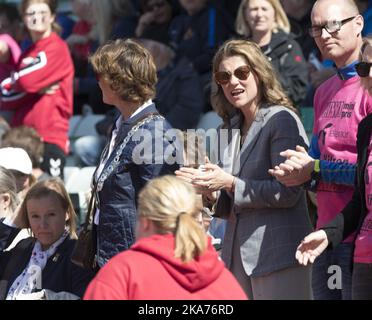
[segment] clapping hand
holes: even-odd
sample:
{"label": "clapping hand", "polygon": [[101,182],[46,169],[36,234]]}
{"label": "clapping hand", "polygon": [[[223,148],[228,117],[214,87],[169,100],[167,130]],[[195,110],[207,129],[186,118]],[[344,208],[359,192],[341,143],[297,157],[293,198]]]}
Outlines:
{"label": "clapping hand", "polygon": [[314,167],[314,159],[308,155],[305,149],[301,146],[297,146],[295,150],[287,150],[280,153],[281,157],[282,156],[288,159],[287,160],[274,168],[269,170],[269,174],[273,176],[280,182],[286,186],[291,187],[300,185],[311,179],[311,174]]}
{"label": "clapping hand", "polygon": [[202,170],[187,167],[183,167],[179,170],[175,172],[177,176],[186,181],[193,184],[197,189],[201,193],[205,194],[209,194],[222,189],[226,189],[232,191],[235,177],[227,173],[217,165],[211,163],[207,157],[205,163]]}

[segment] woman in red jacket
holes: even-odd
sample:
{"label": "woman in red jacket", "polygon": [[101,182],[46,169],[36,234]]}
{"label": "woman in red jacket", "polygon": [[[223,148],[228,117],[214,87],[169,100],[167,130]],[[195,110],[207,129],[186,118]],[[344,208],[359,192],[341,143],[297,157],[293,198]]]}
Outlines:
{"label": "woman in red jacket", "polygon": [[1,83],[1,88],[2,109],[14,110],[11,126],[17,126],[24,125],[35,128],[45,142],[45,147],[43,169],[53,176],[63,176],[63,169],[67,152],[69,147],[68,136],[69,119],[72,115],[73,107],[73,82],[74,70],[68,47],[56,33],[58,27],[55,23],[55,17],[57,5],[57,0],[23,0],[21,4],[21,11],[25,25],[32,39],[33,43],[21,56],[15,72]]}
{"label": "woman in red jacket", "polygon": [[221,300],[236,299],[246,299],[246,296],[233,276],[225,267],[197,219],[201,208],[201,202],[192,186],[173,176],[164,176],[150,181],[140,193],[138,209],[139,218],[137,230],[137,242],[128,250],[119,254],[109,261],[99,272],[86,291],[84,299],[89,300],[99,300],[103,299],[118,300],[166,300],[217,299]]}

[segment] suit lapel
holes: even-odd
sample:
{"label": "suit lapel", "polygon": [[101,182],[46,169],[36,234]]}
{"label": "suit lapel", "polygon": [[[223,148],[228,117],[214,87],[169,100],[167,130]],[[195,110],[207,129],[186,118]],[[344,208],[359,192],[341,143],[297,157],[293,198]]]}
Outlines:
{"label": "suit lapel", "polygon": [[218,154],[218,158],[222,160],[219,164],[226,172],[233,174],[237,173],[236,164],[236,159],[238,158],[240,150],[240,143],[241,139],[240,130],[240,122],[241,124],[240,116],[236,115],[231,120],[231,125],[229,129],[222,132],[220,132],[219,139],[219,147],[222,151],[222,154]]}
{"label": "suit lapel", "polygon": [[250,154],[255,146],[260,135],[261,129],[263,128],[265,121],[264,123],[265,116],[269,111],[269,109],[265,108],[261,108],[258,112],[256,117],[248,131],[247,135],[240,151],[240,155],[239,160],[240,160],[239,169],[239,176],[241,172],[245,162],[246,162]]}

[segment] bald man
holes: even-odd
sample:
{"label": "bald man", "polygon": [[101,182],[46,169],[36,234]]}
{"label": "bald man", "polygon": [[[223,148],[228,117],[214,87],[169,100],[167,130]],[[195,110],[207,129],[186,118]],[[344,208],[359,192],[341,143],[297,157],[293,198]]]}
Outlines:
{"label": "bald man", "polygon": [[[317,0],[313,7],[311,17],[312,25],[309,30],[324,58],[332,59],[337,69],[337,74],[325,82],[317,89],[314,99],[314,121],[313,136],[308,154],[304,149],[299,147],[295,150],[288,150],[281,153],[287,160],[269,172],[286,186],[303,185],[317,192],[318,214],[317,229],[325,228],[328,223],[341,211],[352,198],[357,154],[356,143],[356,136],[358,124],[365,116],[371,112],[372,101],[370,95],[360,86],[360,80],[355,71],[355,65],[358,61],[362,42],[363,17],[359,13],[353,0]],[[338,246],[326,251],[315,260],[313,268],[313,286],[314,298],[324,300],[351,299],[351,269],[352,263],[354,234]]]}

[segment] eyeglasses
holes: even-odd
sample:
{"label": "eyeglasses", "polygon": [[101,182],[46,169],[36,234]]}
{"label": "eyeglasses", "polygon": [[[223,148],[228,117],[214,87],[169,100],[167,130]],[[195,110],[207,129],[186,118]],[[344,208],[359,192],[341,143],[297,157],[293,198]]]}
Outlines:
{"label": "eyeglasses", "polygon": [[154,3],[150,5],[149,4],[146,8],[146,11],[153,11],[153,10],[161,8],[165,6],[166,4],[166,2],[164,1],[159,1]]}
{"label": "eyeglasses", "polygon": [[372,65],[372,63],[366,62],[360,62],[356,64],[355,67],[357,74],[361,77],[368,77],[370,73],[370,69]]}
{"label": "eyeglasses", "polygon": [[324,29],[329,33],[331,34],[336,32],[339,31],[344,24],[354,19],[357,16],[352,17],[350,17],[339,21],[335,20],[327,21],[326,25],[320,26],[314,26],[308,29],[310,36],[314,38],[317,37],[321,36],[322,32],[323,28]]}
{"label": "eyeglasses", "polygon": [[[231,80],[232,74],[231,72],[225,71],[214,72],[214,78],[217,84],[221,85],[225,85]],[[249,67],[250,66],[242,66],[240,67],[239,67],[233,71],[233,75],[240,80],[247,80],[251,71]]]}

